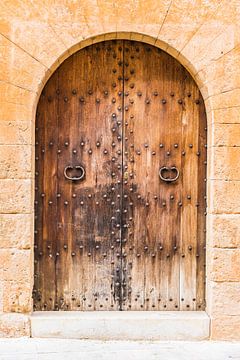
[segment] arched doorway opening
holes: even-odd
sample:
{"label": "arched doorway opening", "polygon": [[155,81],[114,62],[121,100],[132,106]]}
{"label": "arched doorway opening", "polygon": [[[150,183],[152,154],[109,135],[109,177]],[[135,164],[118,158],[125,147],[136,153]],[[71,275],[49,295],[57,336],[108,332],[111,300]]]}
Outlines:
{"label": "arched doorway opening", "polygon": [[41,95],[38,106],[36,124],[35,267],[34,310],[205,310],[205,253],[206,147],[207,129],[204,103],[198,87],[187,70],[172,57],[160,49],[140,42],[125,40],[114,40],[95,44],[81,50],[65,60],[48,81]]}

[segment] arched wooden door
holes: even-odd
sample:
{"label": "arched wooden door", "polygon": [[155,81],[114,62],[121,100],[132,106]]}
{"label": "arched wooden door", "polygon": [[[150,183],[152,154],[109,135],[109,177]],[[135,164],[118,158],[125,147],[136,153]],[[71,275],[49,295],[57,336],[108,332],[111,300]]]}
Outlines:
{"label": "arched wooden door", "polygon": [[71,56],[57,69],[44,88],[38,104],[36,126],[35,267],[34,306],[37,310],[204,310],[206,182],[206,118],[203,100],[198,88],[188,72],[172,57],[159,49],[142,43],[118,40],[99,43],[83,49]]}

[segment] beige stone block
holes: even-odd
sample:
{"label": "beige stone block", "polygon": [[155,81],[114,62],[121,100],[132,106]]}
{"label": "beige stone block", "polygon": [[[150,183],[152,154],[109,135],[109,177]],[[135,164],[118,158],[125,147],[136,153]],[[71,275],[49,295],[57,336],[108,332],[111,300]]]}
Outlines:
{"label": "beige stone block", "polygon": [[104,1],[104,6],[102,6],[101,1],[97,5],[95,1],[82,2],[80,7],[78,2],[68,1],[60,2],[43,0],[38,6],[39,11],[43,17],[47,19],[47,23],[51,26],[58,38],[63,42],[67,49],[78,47],[80,42],[93,37],[100,35],[104,36],[105,33],[112,32],[116,32],[116,15],[114,11],[115,3],[108,1]]}
{"label": "beige stone block", "polygon": [[[202,1],[189,1],[186,0],[182,1],[176,1],[172,2],[161,29],[159,34],[159,38],[165,41],[177,50],[182,52],[182,48],[183,50],[188,44],[187,50],[189,49],[189,45],[194,37],[196,39],[192,46],[192,51],[198,48],[195,43],[200,45],[200,41],[204,41],[205,37],[209,39],[211,32],[209,33],[207,29],[203,29],[201,34],[197,38],[196,37],[202,26],[200,27],[204,22],[208,23],[208,19],[216,10],[218,6],[218,3],[214,1],[208,1],[203,3]],[[193,56],[187,52],[186,58],[191,59]]]}
{"label": "beige stone block", "polygon": [[208,82],[204,84],[204,87],[200,89],[202,93],[202,89],[206,89],[205,92],[207,95],[207,97],[209,97],[220,94],[221,93],[225,93],[231,91],[232,91],[238,87],[239,87],[240,83],[240,70],[239,70],[233,74],[229,74],[224,72],[224,75],[221,77]]}
{"label": "beige stone block", "polygon": [[6,249],[5,249],[0,249],[0,253],[2,272],[2,280],[7,281],[12,281],[18,283],[24,282],[26,284],[31,284],[32,276],[31,272],[33,267],[32,264],[32,255],[31,250]]}
{"label": "beige stone block", "polygon": [[230,108],[227,108],[215,110],[212,111],[212,122],[215,124],[219,123],[222,124],[240,124],[240,107],[234,107]]}
{"label": "beige stone block", "polygon": [[240,282],[209,282],[209,287],[208,291],[211,298],[211,304],[208,309],[208,313],[213,317],[236,316],[240,316]]}
{"label": "beige stone block", "polygon": [[213,145],[216,146],[229,146],[233,147],[240,146],[240,124],[236,123],[238,124],[215,124],[212,129]]}
{"label": "beige stone block", "polygon": [[0,248],[5,249],[13,248],[24,249],[30,249],[33,243],[33,214],[0,214]]}
{"label": "beige stone block", "polygon": [[0,337],[15,337],[30,336],[30,320],[28,315],[19,314],[15,313],[3,313],[1,314],[0,315]]}
{"label": "beige stone block", "polygon": [[209,180],[208,195],[209,200],[210,198],[210,213],[225,214],[233,214],[240,213],[240,181],[235,181],[213,180]]}
{"label": "beige stone block", "polygon": [[166,0],[159,2],[154,1],[142,2],[127,2],[122,0],[118,0],[115,4],[115,15],[116,31],[126,31],[149,35],[156,37],[163,22],[166,15],[166,12],[170,4],[171,0]]}
{"label": "beige stone block", "polygon": [[33,209],[32,192],[31,184],[31,180],[20,180],[0,179],[0,213],[6,214],[11,213],[31,213]]}
{"label": "beige stone block", "polygon": [[3,297],[3,291],[4,283],[1,279],[0,281],[0,313],[4,312],[3,311],[3,300],[4,302]]}
{"label": "beige stone block", "polygon": [[113,32],[109,32],[105,34],[104,35],[104,40],[107,40],[105,41],[116,39],[117,33],[116,35],[116,31],[111,31]]}
{"label": "beige stone block", "polygon": [[231,215],[210,215],[208,222],[208,238],[207,242],[210,247],[229,248],[240,248],[240,214]]}
{"label": "beige stone block", "polygon": [[[216,248],[212,249],[208,249],[207,255],[208,261],[208,279],[211,280],[220,282],[221,281],[236,282],[238,281],[240,285],[240,249],[223,249]],[[239,295],[240,298],[240,292]]]}
{"label": "beige stone block", "polygon": [[235,87],[239,86],[240,62],[240,47],[235,47],[230,51],[224,54],[221,54],[221,56],[208,63],[203,67],[201,69],[197,74],[202,80],[205,85],[213,88],[216,86],[222,89],[222,91],[218,91],[218,93],[224,91],[230,90],[235,83]]}
{"label": "beige stone block", "polygon": [[[240,147],[229,147],[224,146],[220,147],[215,147],[211,149],[212,153],[213,166],[212,167],[210,177],[211,179],[226,180],[240,180]],[[224,132],[221,133],[226,139],[226,136],[224,136]],[[240,123],[239,125],[239,135],[240,133]],[[237,136],[236,139],[238,141]],[[230,127],[232,126],[227,126]]]}
{"label": "beige stone block", "polygon": [[[47,67],[51,67],[51,65],[66,49],[64,43],[56,34],[51,26],[49,17],[44,16],[43,9],[40,2],[36,3],[19,0],[12,1],[8,0],[1,4],[0,13],[1,20],[0,27],[0,32],[28,53]],[[48,3],[48,10],[50,7]]]}
{"label": "beige stone block", "polygon": [[31,119],[33,118],[34,108],[34,106],[30,104],[26,104],[3,101],[2,102],[0,98],[0,121],[4,121],[11,122],[15,120],[19,121],[28,122],[30,118]]}
{"label": "beige stone block", "polygon": [[208,106],[213,110],[225,108],[229,108],[239,106],[240,92],[240,88],[237,88],[230,91],[223,93],[216,94],[212,96],[205,100],[206,106]]}
{"label": "beige stone block", "polygon": [[3,292],[3,312],[15,312],[24,313],[31,312],[32,306],[32,302],[31,298],[32,296],[31,285],[28,280],[28,282],[24,282],[20,281],[4,281]]}
{"label": "beige stone block", "polygon": [[24,145],[31,144],[32,142],[31,131],[32,123],[29,121],[1,121],[0,119],[0,145]]}
{"label": "beige stone block", "polygon": [[29,145],[0,145],[0,179],[24,179],[32,177],[32,168],[31,163],[32,151],[32,147]]}
{"label": "beige stone block", "polygon": [[190,61],[194,63],[197,70],[200,71],[205,67],[211,64],[211,62],[215,61],[222,56],[228,52],[234,49],[236,45],[235,38],[236,24],[228,24],[224,23],[216,25],[216,20],[211,20],[209,19],[190,40],[187,45],[182,51],[183,55],[187,57]]}
{"label": "beige stone block", "polygon": [[211,340],[218,340],[231,341],[235,340],[239,341],[240,339],[240,316],[221,316],[217,317],[213,317],[211,321]]}
{"label": "beige stone block", "polygon": [[0,63],[1,73],[0,80],[19,86],[24,89],[27,89],[36,92],[45,76],[47,69],[45,66],[24,51],[9,40],[4,37],[5,36],[0,35]]}
{"label": "beige stone block", "polygon": [[17,104],[24,104],[30,106],[33,104],[36,97],[36,93],[31,91],[8,83],[2,82],[0,82],[0,90],[1,102],[3,103],[5,102],[6,104],[10,102]]}

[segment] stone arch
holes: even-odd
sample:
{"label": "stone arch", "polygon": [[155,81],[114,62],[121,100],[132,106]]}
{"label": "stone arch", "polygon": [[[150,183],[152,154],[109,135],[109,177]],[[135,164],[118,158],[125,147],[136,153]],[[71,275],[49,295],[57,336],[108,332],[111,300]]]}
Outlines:
{"label": "stone arch", "polygon": [[[49,68],[49,69],[45,74],[41,82],[38,86],[37,92],[37,96],[34,102],[35,110],[41,93],[46,83],[51,76],[54,72],[62,63],[65,60],[70,56],[79,50],[87,46],[107,40],[113,40],[117,39],[126,40],[133,40],[142,42],[148,44],[152,45],[163,50],[173,57],[178,60],[180,64],[186,68],[193,78],[201,92],[204,100],[208,99],[208,90],[204,83],[202,79],[198,74],[198,71],[192,62],[188,59],[182,54],[173,47],[160,39],[147,34],[128,31],[124,32],[112,32],[101,34],[91,36],[75,44],[68,49],[63,52],[60,56],[56,58]],[[206,110],[207,114],[210,114],[210,109],[208,103],[205,102]],[[210,120],[207,119],[209,123]]]}

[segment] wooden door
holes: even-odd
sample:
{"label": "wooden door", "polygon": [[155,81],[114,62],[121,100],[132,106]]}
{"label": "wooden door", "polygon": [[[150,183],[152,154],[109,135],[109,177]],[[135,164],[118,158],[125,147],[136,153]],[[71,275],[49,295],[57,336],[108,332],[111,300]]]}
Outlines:
{"label": "wooden door", "polygon": [[159,49],[142,43],[118,40],[99,43],[81,50],[66,60],[56,71],[45,86],[38,104],[36,126],[35,263],[34,309],[40,310],[204,310],[205,216],[206,136],[206,119],[203,100],[195,83],[186,70],[173,58]]}

